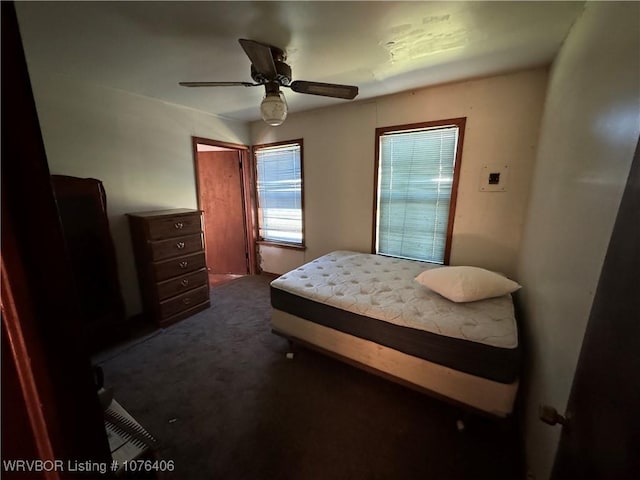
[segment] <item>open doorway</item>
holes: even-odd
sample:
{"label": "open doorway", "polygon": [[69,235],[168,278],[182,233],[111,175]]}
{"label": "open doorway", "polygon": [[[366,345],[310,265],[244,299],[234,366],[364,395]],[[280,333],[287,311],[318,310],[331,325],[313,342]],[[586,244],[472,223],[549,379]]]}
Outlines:
{"label": "open doorway", "polygon": [[254,274],[256,270],[251,193],[252,170],[249,165],[249,147],[196,137],[192,137],[198,204],[198,208],[203,211],[203,225],[206,262],[211,286],[215,286],[247,274]]}

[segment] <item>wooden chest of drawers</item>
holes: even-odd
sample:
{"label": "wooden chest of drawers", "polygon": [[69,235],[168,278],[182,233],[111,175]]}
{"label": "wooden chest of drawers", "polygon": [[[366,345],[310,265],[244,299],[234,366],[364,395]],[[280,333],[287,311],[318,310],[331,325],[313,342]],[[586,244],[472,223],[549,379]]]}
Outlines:
{"label": "wooden chest of drawers", "polygon": [[164,326],[187,317],[210,306],[208,275],[205,259],[202,230],[201,211],[185,209],[168,210],[132,213],[128,215],[141,290],[145,311],[149,313],[159,325]]}

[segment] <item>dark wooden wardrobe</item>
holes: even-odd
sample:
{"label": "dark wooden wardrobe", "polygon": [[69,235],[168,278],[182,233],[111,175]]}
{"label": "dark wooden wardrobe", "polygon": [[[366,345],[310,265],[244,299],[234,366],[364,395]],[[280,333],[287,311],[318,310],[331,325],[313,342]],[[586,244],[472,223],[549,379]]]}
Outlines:
{"label": "dark wooden wardrobe", "polygon": [[125,310],[120,288],[114,245],[110,232],[106,206],[106,193],[101,181],[91,178],[82,178],[60,175],[52,175],[51,179],[73,274],[82,314],[85,338],[90,351],[95,351],[126,335],[125,323]]}

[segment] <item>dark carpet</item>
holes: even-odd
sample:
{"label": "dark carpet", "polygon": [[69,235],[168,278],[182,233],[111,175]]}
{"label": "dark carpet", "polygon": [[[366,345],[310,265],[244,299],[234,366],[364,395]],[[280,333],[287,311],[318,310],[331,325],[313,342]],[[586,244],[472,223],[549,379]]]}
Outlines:
{"label": "dark carpet", "polygon": [[175,471],[162,474],[160,479],[323,479],[521,479],[520,443],[514,430],[496,421],[472,416],[466,418],[466,431],[458,432],[455,424],[461,413],[452,406],[314,352],[299,347],[294,360],[287,360],[288,342],[270,332],[269,276],[246,276],[211,290],[212,307],[179,323],[101,354],[98,360],[105,372],[105,385],[113,387],[116,399],[159,440],[158,458],[175,461]]}

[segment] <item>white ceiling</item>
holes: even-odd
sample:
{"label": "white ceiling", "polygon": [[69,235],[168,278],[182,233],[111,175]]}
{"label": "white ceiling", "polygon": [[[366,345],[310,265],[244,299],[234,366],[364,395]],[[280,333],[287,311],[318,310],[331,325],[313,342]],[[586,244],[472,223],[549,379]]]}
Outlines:
{"label": "white ceiling", "polygon": [[[30,70],[35,73],[71,76],[78,80],[139,94],[234,119],[246,121],[259,119],[259,106],[263,93],[262,87],[187,88],[178,86],[178,81],[250,81],[250,63],[237,40],[247,38],[285,48],[294,79],[359,85],[359,100],[430,85],[510,71],[550,63],[583,7],[583,2],[274,2],[146,2],[17,2],[18,16]],[[291,112],[346,102],[342,100],[300,94],[284,89]]]}

